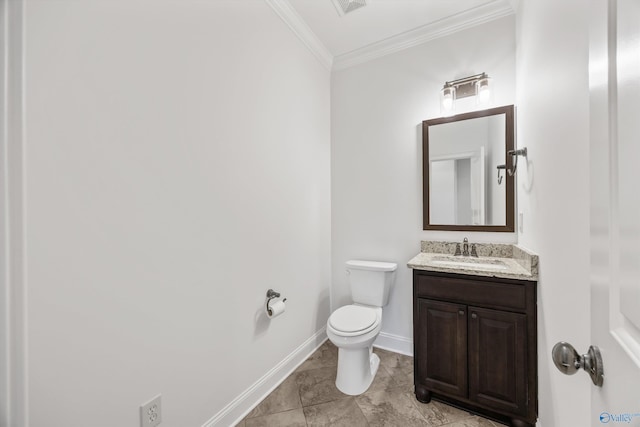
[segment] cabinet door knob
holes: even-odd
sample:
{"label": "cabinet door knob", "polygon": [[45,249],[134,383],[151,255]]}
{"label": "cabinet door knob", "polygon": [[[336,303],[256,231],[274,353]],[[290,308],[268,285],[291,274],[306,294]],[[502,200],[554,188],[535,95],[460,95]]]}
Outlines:
{"label": "cabinet door knob", "polygon": [[464,315],[465,313],[465,311],[463,310],[459,310],[459,315]]}
{"label": "cabinet door knob", "polygon": [[471,317],[474,319],[478,318],[477,317],[477,314],[476,313],[472,313]]}

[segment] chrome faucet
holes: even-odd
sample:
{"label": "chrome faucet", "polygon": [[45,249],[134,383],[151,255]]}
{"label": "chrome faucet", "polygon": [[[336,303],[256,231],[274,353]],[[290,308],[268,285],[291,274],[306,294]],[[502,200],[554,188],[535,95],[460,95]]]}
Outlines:
{"label": "chrome faucet", "polygon": [[474,243],[470,245],[467,237],[465,237],[462,244],[462,252],[460,243],[456,243],[456,246],[454,256],[478,257],[477,251],[476,244]]}
{"label": "chrome faucet", "polygon": [[478,256],[475,242],[474,244],[471,245],[471,253],[470,255],[477,258]]}

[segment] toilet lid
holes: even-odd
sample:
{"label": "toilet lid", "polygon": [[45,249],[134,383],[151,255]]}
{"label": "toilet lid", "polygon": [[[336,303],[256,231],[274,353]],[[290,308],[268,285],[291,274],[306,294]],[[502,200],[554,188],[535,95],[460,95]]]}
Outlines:
{"label": "toilet lid", "polygon": [[369,308],[352,305],[347,305],[336,310],[330,317],[329,321],[331,326],[338,331],[349,332],[355,332],[364,330],[371,327],[375,322],[377,317],[375,311]]}

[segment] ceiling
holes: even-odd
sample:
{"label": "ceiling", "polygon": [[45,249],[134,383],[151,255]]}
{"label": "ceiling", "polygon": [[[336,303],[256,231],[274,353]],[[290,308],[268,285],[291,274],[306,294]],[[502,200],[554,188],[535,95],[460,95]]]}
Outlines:
{"label": "ceiling", "polygon": [[406,37],[415,37],[430,31],[442,32],[448,28],[458,29],[484,22],[513,12],[510,0],[367,0],[367,5],[342,16],[339,15],[332,0],[288,0],[289,3],[336,61],[343,57],[352,57],[362,51],[370,51],[377,45],[406,41]]}

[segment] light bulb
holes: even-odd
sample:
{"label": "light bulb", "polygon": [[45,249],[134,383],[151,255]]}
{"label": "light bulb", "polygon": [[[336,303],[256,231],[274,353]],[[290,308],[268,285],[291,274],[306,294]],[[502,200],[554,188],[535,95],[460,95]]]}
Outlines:
{"label": "light bulb", "polygon": [[491,98],[490,82],[489,77],[482,79],[477,82],[477,104],[486,104],[490,102]]}
{"label": "light bulb", "polygon": [[453,106],[453,97],[449,94],[447,95],[445,95],[443,99],[443,107],[447,110],[451,110]]}
{"label": "light bulb", "polygon": [[455,87],[444,87],[441,92],[441,112],[444,113],[450,112],[454,109],[455,93]]}

